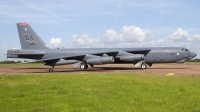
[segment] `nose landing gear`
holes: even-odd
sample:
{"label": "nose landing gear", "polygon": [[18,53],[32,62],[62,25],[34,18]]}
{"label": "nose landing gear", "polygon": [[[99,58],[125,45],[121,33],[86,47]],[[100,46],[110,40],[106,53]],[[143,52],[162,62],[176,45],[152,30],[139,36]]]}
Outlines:
{"label": "nose landing gear", "polygon": [[53,72],[53,70],[54,66],[53,65],[50,69],[49,67],[49,72]]}

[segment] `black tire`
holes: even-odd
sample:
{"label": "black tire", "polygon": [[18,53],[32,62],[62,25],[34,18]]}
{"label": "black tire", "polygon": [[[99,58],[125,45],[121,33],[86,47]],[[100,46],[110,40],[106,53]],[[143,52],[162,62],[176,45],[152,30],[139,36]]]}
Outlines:
{"label": "black tire", "polygon": [[51,68],[50,67],[49,72],[53,72],[53,69]]}
{"label": "black tire", "polygon": [[84,64],[81,64],[80,67],[80,69],[84,69],[85,68]]}
{"label": "black tire", "polygon": [[147,67],[148,66],[144,63],[141,64],[141,69],[146,69]]}
{"label": "black tire", "polygon": [[80,69],[87,69],[88,67],[88,65],[86,64],[81,64],[80,67]]}
{"label": "black tire", "polygon": [[88,65],[86,64],[85,63],[85,68],[83,69],[88,69]]}

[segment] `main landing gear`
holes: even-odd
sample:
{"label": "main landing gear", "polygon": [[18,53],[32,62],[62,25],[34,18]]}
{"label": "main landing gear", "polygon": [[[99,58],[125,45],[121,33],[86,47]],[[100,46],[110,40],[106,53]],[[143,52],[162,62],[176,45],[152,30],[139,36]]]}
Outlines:
{"label": "main landing gear", "polygon": [[53,68],[49,68],[49,72],[53,72],[53,70],[54,66],[51,67]]}
{"label": "main landing gear", "polygon": [[83,63],[81,64],[80,65],[80,69],[87,69],[88,67],[88,65],[84,63]]}
{"label": "main landing gear", "polygon": [[147,68],[147,64],[146,63],[142,63],[141,65],[141,69],[146,69]]}

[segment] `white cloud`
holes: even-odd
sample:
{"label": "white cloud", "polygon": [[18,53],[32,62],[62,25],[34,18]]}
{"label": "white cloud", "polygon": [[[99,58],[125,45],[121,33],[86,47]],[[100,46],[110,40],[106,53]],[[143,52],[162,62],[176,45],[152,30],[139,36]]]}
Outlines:
{"label": "white cloud", "polygon": [[169,34],[169,39],[173,40],[174,41],[187,41],[188,35],[189,35],[187,31],[185,30],[180,29],[182,28],[178,28],[178,30],[173,33],[170,35]]}
{"label": "white cloud", "polygon": [[122,37],[123,39],[123,35],[117,35],[117,32],[112,29],[108,29],[110,30],[106,30],[103,35],[103,36],[99,38],[100,42],[105,44],[108,43],[108,44],[111,43],[116,43],[120,41],[123,41]]}
{"label": "white cloud", "polygon": [[200,43],[200,34],[198,35],[199,34],[194,34],[192,37],[188,38],[189,41],[193,43]]}
{"label": "white cloud", "polygon": [[[80,35],[74,34],[72,40],[72,44],[68,47],[83,48],[124,48],[143,47],[184,47],[189,49],[199,54],[199,51],[200,47],[198,47],[200,42],[200,35],[195,34],[191,36],[189,34],[186,30],[183,30],[180,28],[166,38],[165,36],[157,37],[150,32],[152,31],[146,30],[142,30],[144,29],[134,26],[123,26],[122,29],[122,33],[120,34],[118,34],[115,30],[111,29],[105,31],[101,37],[97,38],[93,38],[86,34]],[[196,48],[193,46],[197,46]]]}
{"label": "white cloud", "polygon": [[99,39],[94,39],[89,37],[89,36],[85,34],[78,36],[80,35],[74,34],[76,35],[73,35],[72,39],[72,43],[70,47],[86,47],[84,48],[93,47],[98,47],[97,44],[98,42],[99,44]]}
{"label": "white cloud", "polygon": [[122,28],[122,32],[120,35],[119,33],[112,29],[106,30],[101,37],[97,38],[93,38],[86,34],[80,35],[74,34],[72,40],[72,44],[68,47],[83,48],[93,48],[97,47],[104,48],[123,48],[128,47],[126,48],[141,47],[168,47],[166,46],[173,47],[185,47],[190,49],[193,51],[198,51],[197,48],[193,49],[194,44],[195,45],[197,46],[198,45],[197,41],[200,42],[200,35],[197,35],[189,36],[189,33],[185,30],[183,30],[180,28],[173,33],[167,38],[165,36],[157,37],[150,32],[152,31],[146,30],[142,30],[144,29],[134,26],[123,26]]}
{"label": "white cloud", "polygon": [[51,38],[50,43],[51,46],[55,48],[56,47],[63,47],[62,44],[62,38]]}
{"label": "white cloud", "polygon": [[115,30],[111,29],[105,31],[103,35],[99,38],[91,38],[87,35],[85,34],[78,36],[80,35],[75,34],[72,39],[72,43],[70,47],[136,47],[152,45],[156,45],[156,43],[162,43],[165,41],[163,40],[159,40],[157,41],[152,39],[155,39],[152,34],[151,31],[147,30],[144,30],[138,27],[134,26],[123,26],[122,29],[122,33],[120,34],[118,34]]}
{"label": "white cloud", "polygon": [[123,26],[122,31],[123,35],[123,39],[126,41],[137,42],[147,42],[151,40],[152,39],[152,35],[150,31],[148,30],[144,30],[138,27],[134,26]]}

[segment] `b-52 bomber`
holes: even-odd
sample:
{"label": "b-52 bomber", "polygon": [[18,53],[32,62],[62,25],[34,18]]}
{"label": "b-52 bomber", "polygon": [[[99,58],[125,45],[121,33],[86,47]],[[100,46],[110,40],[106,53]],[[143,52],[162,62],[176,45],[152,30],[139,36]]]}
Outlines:
{"label": "b-52 bomber", "polygon": [[190,52],[187,48],[181,47],[159,47],[137,48],[79,48],[57,49],[51,49],[48,47],[46,45],[36,32],[34,31],[28,23],[17,23],[18,32],[21,45],[21,49],[15,49],[7,50],[7,58],[16,58],[31,59],[35,60],[31,62],[44,62],[46,66],[47,65],[50,66],[49,72],[53,72],[54,65],[55,66],[62,65],[73,64],[74,68],[80,65],[80,69],[87,69],[89,64],[92,68],[95,65],[108,64],[117,63],[115,64],[126,63],[132,63],[136,67],[141,67],[141,69],[146,69],[147,65],[151,67],[153,63],[175,63],[179,62],[182,63],[193,58],[197,55],[195,52]]}

